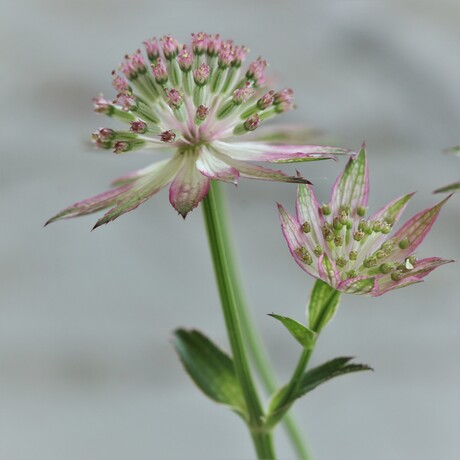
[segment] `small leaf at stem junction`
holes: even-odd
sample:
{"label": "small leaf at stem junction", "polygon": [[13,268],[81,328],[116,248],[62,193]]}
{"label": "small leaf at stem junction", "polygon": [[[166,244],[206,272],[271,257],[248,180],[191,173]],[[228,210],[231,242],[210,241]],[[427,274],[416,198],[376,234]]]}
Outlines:
{"label": "small leaf at stem junction", "polygon": [[317,334],[313,331],[307,327],[303,325],[297,321],[288,317],[282,316],[275,314],[270,314],[268,315],[276,319],[281,322],[295,339],[301,344],[303,348],[308,349],[313,349],[315,342]]}
{"label": "small leaf at stem junction", "polygon": [[235,372],[234,365],[232,359],[217,347],[205,336],[200,332],[196,330],[191,330],[179,329],[174,332],[174,346],[186,371],[198,387],[210,398],[216,402],[230,406],[230,408],[240,414],[243,418],[247,419],[247,412],[243,394]]}

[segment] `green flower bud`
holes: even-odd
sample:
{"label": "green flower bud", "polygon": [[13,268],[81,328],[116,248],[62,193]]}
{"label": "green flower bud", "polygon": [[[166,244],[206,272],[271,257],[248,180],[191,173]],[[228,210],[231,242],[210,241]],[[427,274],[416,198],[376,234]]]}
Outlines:
{"label": "green flower bud", "polygon": [[381,264],[379,268],[381,272],[381,273],[386,274],[390,273],[393,269],[393,264],[387,263],[383,263],[385,264]]}
{"label": "green flower bud", "polygon": [[336,263],[338,267],[342,268],[347,264],[347,260],[343,257],[340,257],[336,259]]}
{"label": "green flower bud", "polygon": [[392,226],[386,222],[384,223],[383,223],[380,230],[382,234],[387,234],[391,232],[392,228]]}
{"label": "green flower bud", "polygon": [[305,221],[301,226],[301,230],[305,233],[309,233],[311,230],[311,225],[307,222],[309,221]]}
{"label": "green flower bud", "polygon": [[304,247],[300,247],[296,249],[295,252],[300,259],[305,263],[309,265],[313,262],[313,260],[307,249]]}
{"label": "green flower bud", "polygon": [[406,249],[409,245],[409,240],[407,237],[405,238],[404,239],[400,241],[398,245],[400,249]]}
{"label": "green flower bud", "polygon": [[334,238],[334,242],[335,246],[340,247],[343,245],[343,238],[340,236],[335,236]]}
{"label": "green flower bud", "polygon": [[361,217],[364,217],[366,213],[366,208],[362,207],[358,207],[357,210],[357,215]]}
{"label": "green flower bud", "polygon": [[364,237],[365,235],[363,231],[358,230],[353,233],[353,237],[355,241],[361,241]]}
{"label": "green flower bud", "polygon": [[373,222],[372,227],[373,231],[376,232],[380,232],[382,227],[382,222],[378,220],[377,220]]}
{"label": "green flower bud", "polygon": [[351,260],[355,260],[357,259],[358,253],[355,251],[351,251],[349,254],[350,261]]}
{"label": "green flower bud", "polygon": [[340,212],[343,218],[344,217],[350,215],[350,207],[348,205],[344,205],[340,207]]}
{"label": "green flower bud", "polygon": [[318,257],[320,257],[323,253],[324,252],[322,247],[319,245],[317,245],[314,249],[314,254]]}
{"label": "green flower bud", "polygon": [[340,221],[342,225],[346,225],[347,221],[349,220],[348,218],[349,214],[348,209],[349,209],[347,206],[346,208],[342,208],[340,215]]}
{"label": "green flower bud", "polygon": [[331,209],[329,205],[327,204],[323,204],[320,209],[321,213],[325,216],[327,216],[331,214]]}
{"label": "green flower bud", "polygon": [[395,219],[392,217],[388,216],[384,218],[384,222],[391,226],[393,226],[395,222]]}
{"label": "green flower bud", "polygon": [[369,268],[373,267],[377,265],[377,259],[376,259],[372,257],[368,257],[363,261],[363,265],[365,268]]}
{"label": "green flower bud", "polygon": [[333,221],[333,228],[338,231],[342,229],[344,224],[341,221],[338,217],[335,217]]}
{"label": "green flower bud", "polygon": [[334,235],[333,232],[328,225],[329,224],[325,224],[322,228],[323,238],[324,236],[325,240],[329,242],[333,240],[334,239]]}
{"label": "green flower bud", "polygon": [[348,279],[349,278],[354,278],[358,276],[357,272],[355,271],[357,270],[351,270],[346,273]]}
{"label": "green flower bud", "polygon": [[372,234],[372,228],[369,222],[370,221],[363,220],[362,219],[358,225],[358,230],[365,233],[366,234]]}
{"label": "green flower bud", "polygon": [[391,240],[384,242],[381,246],[381,250],[382,250],[386,253],[387,257],[393,251],[394,247],[394,242]]}
{"label": "green flower bud", "polygon": [[400,281],[403,277],[403,273],[399,270],[392,273],[391,274],[391,279],[394,281]]}

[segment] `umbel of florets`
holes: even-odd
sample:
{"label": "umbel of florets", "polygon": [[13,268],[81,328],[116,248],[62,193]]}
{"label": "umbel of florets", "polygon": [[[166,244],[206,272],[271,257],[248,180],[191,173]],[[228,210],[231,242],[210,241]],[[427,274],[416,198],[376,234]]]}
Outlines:
{"label": "umbel of florets", "polygon": [[307,185],[299,185],[296,207],[296,217],[289,215],[280,204],[279,209],[282,229],[292,255],[299,266],[309,274],[327,283],[335,289],[342,292],[378,296],[390,290],[421,282],[423,278],[436,268],[453,261],[436,257],[418,259],[415,252],[429,231],[447,199],[413,217],[399,231],[393,232],[394,227],[413,194],[413,192],[396,199],[368,218],[365,218],[369,191],[369,179],[366,153],[364,146],[359,154],[350,159],[343,173],[338,177],[332,191],[330,203],[320,206],[312,188]]}
{"label": "umbel of florets", "polygon": [[[95,98],[95,110],[129,122],[136,127],[140,120],[148,126],[143,134],[146,141],[162,139],[162,132],[173,130],[176,136],[176,141],[186,147],[253,131],[264,121],[293,108],[292,90],[286,89],[263,91],[267,62],[260,57],[248,65],[246,72],[242,67],[248,50],[243,46],[237,46],[230,40],[221,40],[220,35],[192,34],[192,45],[181,45],[177,39],[168,35],[159,40],[155,38],[145,41],[146,59],[140,49],[126,57],[120,68],[123,77],[114,71],[113,85],[118,94],[113,102],[101,103],[101,98]],[[114,147],[117,140],[116,135],[111,145],[107,141],[97,144],[105,148]]]}
{"label": "umbel of florets", "polygon": [[174,152],[172,158],[157,163],[118,179],[113,184],[116,188],[97,196],[74,204],[53,217],[50,221],[87,214],[107,208],[111,208],[96,226],[106,223],[135,208],[170,183],[169,199],[172,205],[184,218],[208,193],[210,179],[236,183],[239,177],[300,183],[308,183],[300,175],[291,176],[250,163],[255,161],[276,163],[319,160],[350,152],[343,149],[322,146],[273,144],[265,142],[240,142],[241,136],[252,133],[269,120],[293,108],[293,91],[287,88],[273,89],[265,87],[267,62],[259,57],[245,68],[244,64],[248,50],[216,35],[202,33],[192,34],[191,43],[183,44],[170,35],[144,41],[145,53],[139,49],[134,53],[126,55],[118,70],[112,72],[116,97],[110,101],[101,95],[93,99],[95,111],[125,124],[126,129],[101,128],[93,133],[93,140],[98,148],[112,150],[118,154],[144,149],[166,149]]}

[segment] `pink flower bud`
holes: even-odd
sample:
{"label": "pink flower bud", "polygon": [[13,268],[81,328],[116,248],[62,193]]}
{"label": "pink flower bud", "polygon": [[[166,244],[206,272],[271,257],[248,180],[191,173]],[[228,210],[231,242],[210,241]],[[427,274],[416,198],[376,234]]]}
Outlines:
{"label": "pink flower bud", "polygon": [[290,110],[294,107],[293,100],[293,89],[286,88],[274,94],[274,104],[276,105],[276,109],[278,113],[284,112]]}
{"label": "pink flower bud", "polygon": [[263,59],[260,56],[257,60],[252,62],[249,66],[246,75],[247,78],[254,81],[255,85],[262,85],[265,81],[265,75],[264,73],[267,66],[267,62]]}
{"label": "pink flower bud", "polygon": [[254,131],[260,124],[260,119],[257,113],[253,115],[252,115],[245,121],[244,126],[248,131]]}
{"label": "pink flower bud", "polygon": [[224,68],[226,68],[230,66],[234,59],[234,53],[233,48],[229,47],[222,47],[219,53],[218,58],[218,63],[219,67]]}
{"label": "pink flower bud", "polygon": [[156,63],[151,65],[155,79],[159,84],[163,84],[167,82],[168,80],[168,75],[167,70],[163,61],[161,58],[158,58],[156,62]]}
{"label": "pink flower bud", "polygon": [[210,71],[210,67],[204,63],[200,65],[200,67],[193,72],[194,79],[195,83],[199,86],[202,86],[206,84],[209,77]]}
{"label": "pink flower bud", "polygon": [[234,55],[234,59],[232,63],[232,65],[236,67],[240,67],[243,61],[244,62],[245,61],[248,50],[245,46],[237,46],[233,48]]}
{"label": "pink flower bud", "polygon": [[182,96],[180,92],[173,88],[171,89],[165,89],[166,97],[167,102],[170,107],[174,109],[179,109],[182,104]]}
{"label": "pink flower bud", "polygon": [[236,89],[233,93],[233,99],[234,103],[238,105],[246,102],[255,92],[255,91],[250,82],[246,82],[244,86],[241,88]]}
{"label": "pink flower bud", "polygon": [[259,109],[263,110],[271,106],[274,102],[274,95],[275,91],[271,90],[260,98],[257,102],[257,105]]}
{"label": "pink flower bud", "polygon": [[196,55],[200,55],[202,54],[206,51],[208,44],[208,36],[205,32],[201,32],[196,34],[191,33],[192,39],[192,47],[193,51]]}
{"label": "pink flower bud", "polygon": [[161,141],[167,143],[171,143],[175,141],[176,135],[172,130],[168,130],[163,132],[159,135]]}
{"label": "pink flower bud", "polygon": [[144,122],[140,120],[135,120],[137,121],[132,121],[130,124],[130,130],[135,133],[142,134],[144,134],[147,130],[147,124]]}
{"label": "pink flower bud", "polygon": [[196,116],[199,120],[204,121],[208,115],[209,113],[209,108],[203,105],[201,105],[197,108],[196,112]]}
{"label": "pink flower bud", "polygon": [[165,58],[169,60],[173,58],[178,55],[177,54],[179,49],[179,43],[176,38],[173,37],[169,35],[167,35],[160,39],[160,40]]}
{"label": "pink flower bud", "polygon": [[184,45],[182,49],[179,53],[177,59],[177,61],[182,71],[187,72],[191,69],[193,62],[193,56],[192,54],[188,49],[186,45]]}
{"label": "pink flower bud", "polygon": [[94,111],[98,113],[103,113],[108,114],[112,112],[113,111],[113,107],[111,102],[107,100],[101,95],[98,96],[93,98],[93,101]]}
{"label": "pink flower bud", "polygon": [[151,38],[153,39],[149,39],[143,42],[145,46],[146,52],[149,59],[149,60],[153,62],[157,60],[160,54],[159,52],[159,48],[158,41],[156,37]]}
{"label": "pink flower bud", "polygon": [[117,154],[125,152],[129,150],[130,150],[130,146],[128,142],[122,141],[116,141],[114,145],[114,153],[118,153]]}
{"label": "pink flower bud", "polygon": [[136,99],[133,95],[125,93],[119,93],[116,99],[117,100],[113,101],[121,106],[123,111],[127,111],[134,110],[137,108],[137,104]]}
{"label": "pink flower bud", "polygon": [[218,53],[221,47],[221,41],[219,33],[214,35],[209,35],[208,37],[207,52],[209,56],[217,56]]}
{"label": "pink flower bud", "polygon": [[114,72],[113,70],[112,75],[114,75],[114,78],[112,82],[113,87],[120,93],[125,92],[129,92],[130,90],[129,85],[126,79],[120,76],[115,74],[115,70]]}

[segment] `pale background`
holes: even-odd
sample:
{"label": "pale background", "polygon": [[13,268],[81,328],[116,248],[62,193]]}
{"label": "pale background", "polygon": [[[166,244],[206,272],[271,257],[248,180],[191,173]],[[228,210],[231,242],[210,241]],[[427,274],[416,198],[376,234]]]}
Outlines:
{"label": "pale background", "polygon": [[[110,71],[148,36],[172,33],[186,41],[191,31],[219,32],[251,47],[253,59],[262,53],[284,84],[295,88],[299,109],[284,120],[310,123],[326,131],[331,142],[353,148],[367,141],[371,171],[371,208],[375,210],[395,196],[418,189],[405,218],[441,199],[430,191],[459,177],[459,159],[441,154],[442,148],[460,143],[460,11],[459,2],[426,1],[186,1],[2,0],[0,6],[1,100],[1,165],[0,456],[1,460],[253,459],[251,443],[239,418],[202,397],[183,372],[170,345],[171,332],[178,326],[196,326],[227,347],[200,211],[196,210],[183,222],[169,205],[166,191],[111,225],[90,233],[95,215],[42,228],[43,221],[70,203],[104,190],[112,178],[149,162],[146,156],[127,155],[122,157],[91,151],[85,144],[91,131],[107,122],[91,112],[91,97],[101,91],[112,95]],[[346,296],[336,319],[323,334],[313,361],[318,363],[339,355],[353,355],[376,368],[375,373],[349,375],[326,384],[303,399],[295,408],[318,460],[451,460],[460,458],[459,271],[456,264],[435,271],[425,283],[375,299]],[[294,186],[242,181],[237,190],[227,186],[233,225],[247,293],[281,379],[287,379],[300,351],[288,334],[265,314],[274,311],[301,319],[312,281],[291,260],[279,229],[274,203],[278,201],[293,209]],[[453,197],[418,254],[459,259],[459,196]],[[314,183],[325,201],[332,182],[345,163],[299,166]],[[295,458],[280,429],[276,436],[281,459]]]}

